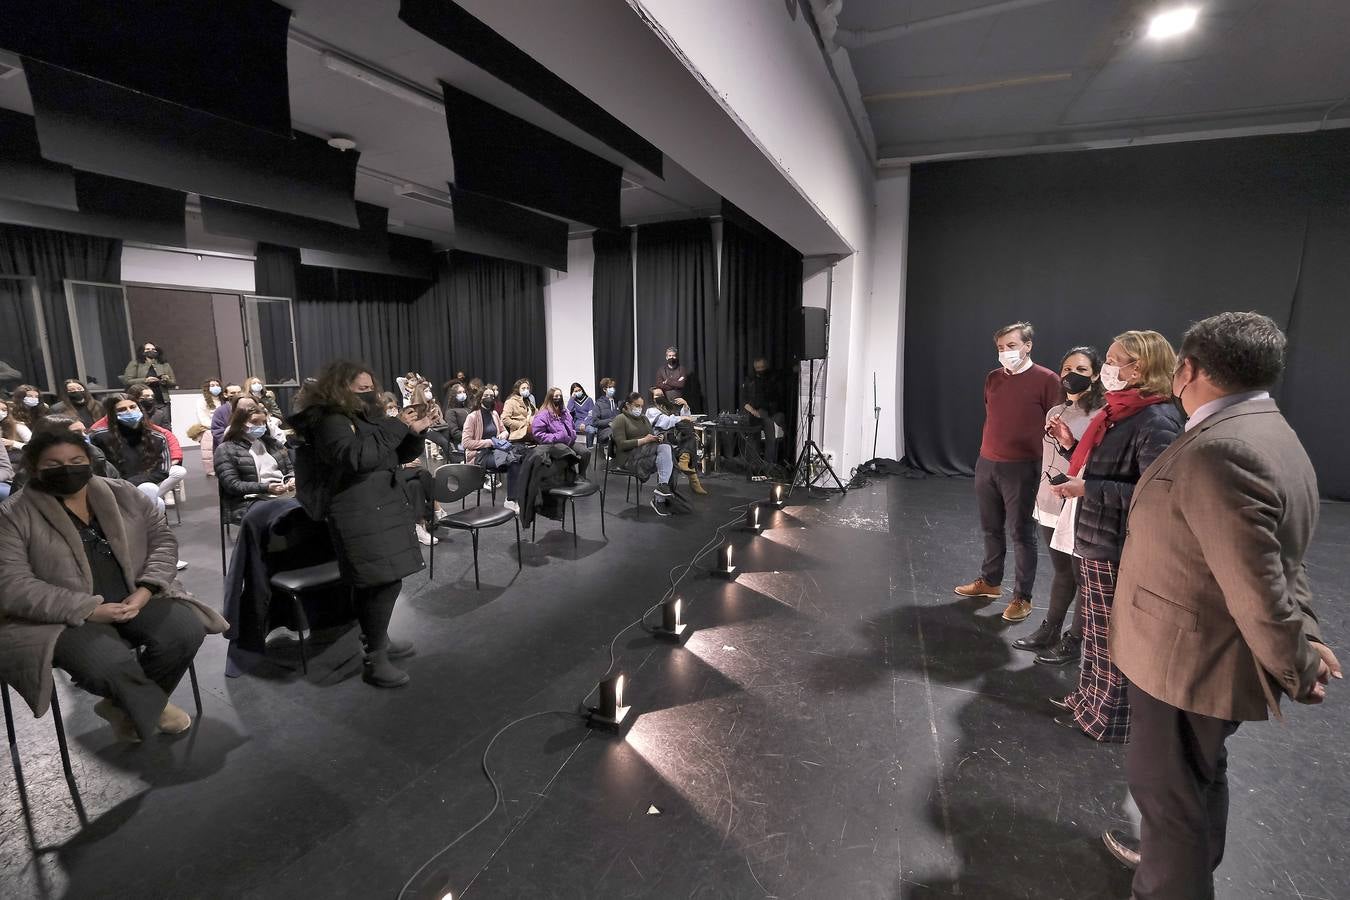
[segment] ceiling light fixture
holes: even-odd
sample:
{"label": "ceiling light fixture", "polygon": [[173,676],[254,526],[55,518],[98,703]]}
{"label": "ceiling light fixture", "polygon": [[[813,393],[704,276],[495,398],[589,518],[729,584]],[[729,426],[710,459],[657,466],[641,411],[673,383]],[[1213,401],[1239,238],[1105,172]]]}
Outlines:
{"label": "ceiling light fixture", "polygon": [[371,87],[416,106],[444,115],[445,109],[443,102],[415,87],[395,80],[389,76],[354,62],[344,57],[329,51],[322,51],[321,58],[323,65],[330,70],[362,82]]}
{"label": "ceiling light fixture", "polygon": [[1193,6],[1185,6],[1163,11],[1153,16],[1149,23],[1147,34],[1150,39],[1161,40],[1171,38],[1189,31],[1195,26],[1198,18],[1198,9]]}
{"label": "ceiling light fixture", "polygon": [[351,151],[356,149],[357,145],[355,141],[348,137],[339,135],[335,135],[327,140],[327,145],[340,151]]}

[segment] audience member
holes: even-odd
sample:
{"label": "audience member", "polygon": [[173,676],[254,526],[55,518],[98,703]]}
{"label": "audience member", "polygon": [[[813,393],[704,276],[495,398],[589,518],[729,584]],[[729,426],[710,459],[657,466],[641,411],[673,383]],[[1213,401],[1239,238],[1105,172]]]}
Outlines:
{"label": "audience member", "polygon": [[508,432],[507,438],[515,443],[529,440],[529,426],[538,409],[533,396],[529,379],[521,378],[513,385],[511,395],[505,399],[501,417]]}
{"label": "audience member", "polygon": [[13,393],[10,414],[15,420],[17,424],[22,424],[31,429],[35,423],[51,411],[42,398],[40,389],[32,385],[24,384],[16,388]]}
{"label": "audience member", "polygon": [[8,452],[0,452],[0,501],[7,499],[15,488],[14,484],[15,476],[15,470],[9,456]]}
{"label": "audience member", "polygon": [[136,401],[123,394],[114,394],[105,399],[105,417],[96,424],[90,435],[91,442],[101,450],[126,481],[130,482],[152,499],[161,510],[165,507],[163,496],[171,491],[186,473],[180,465],[174,473],[167,439],[161,429],[153,428]]}
{"label": "audience member", "polygon": [[758,357],[752,362],[752,374],[741,386],[742,407],[745,412],[759,420],[763,432],[765,461],[770,465],[778,465],[778,432],[786,428],[785,401],[781,382],[771,370],[767,358]]}
{"label": "audience member", "polygon": [[[121,475],[115,467],[108,462],[106,457],[98,447],[94,446],[82,421],[67,416],[54,414],[46,417],[38,424],[35,433],[46,431],[63,432],[67,431],[78,435],[86,444],[93,474],[105,478],[121,479]],[[21,456],[13,480],[13,489],[16,491],[26,485],[32,474],[26,467]]]}
{"label": "audience member", "polygon": [[671,446],[677,466],[688,477],[692,490],[698,494],[707,494],[697,473],[697,438],[687,402],[680,398],[670,402],[660,387],[653,387],[650,405],[646,408],[646,416],[651,423],[654,432],[661,436]]}
{"label": "audience member", "polygon": [[388,627],[403,579],[425,567],[414,531],[414,518],[399,476],[401,465],[421,455],[427,420],[417,420],[411,427],[383,413],[378,401],[379,388],[367,365],[338,360],[327,367],[316,384],[306,391],[306,405],[291,420],[302,441],[296,455],[297,498],[312,519],[328,523],[343,577],[351,588],[365,648],[363,679],[376,687],[396,687],[407,683],[410,676],[393,662],[412,653],[412,645],[389,640]]}
{"label": "audience member", "polygon": [[593,447],[598,430],[595,425],[595,402],[588,396],[584,387],[579,383],[574,382],[570,387],[567,409],[578,434],[585,434],[587,448]]}
{"label": "audience member", "polygon": [[659,367],[654,380],[654,386],[661,389],[673,401],[681,400],[688,387],[688,381],[693,371],[680,363],[678,348],[672,346],[665,349],[665,364]]}
{"label": "audience member", "polygon": [[[1123,601],[1111,624],[1110,653],[1128,680],[1133,723],[1125,764],[1130,791],[1142,814],[1142,843],[1131,896],[1142,899],[1214,897],[1213,873],[1224,856],[1228,807],[1226,739],[1245,721],[1261,721],[1278,710],[1279,692],[1307,705],[1324,701],[1330,677],[1342,678],[1342,666],[1319,634],[1304,559],[1318,516],[1318,488],[1310,458],[1268,394],[1284,368],[1286,338],[1274,321],[1260,314],[1229,312],[1195,323],[1184,336],[1170,386],[1188,417],[1184,435],[1136,484],[1116,590]],[[1277,767],[1302,766],[1301,760],[1274,760]]]}
{"label": "audience member", "polygon": [[196,411],[196,422],[188,428],[186,433],[189,438],[198,441],[204,470],[208,477],[215,477],[214,468],[214,450],[216,442],[211,430],[212,418],[215,412],[223,403],[223,387],[219,378],[211,378],[202,384],[201,391],[202,399],[198,401]]}
{"label": "audience member", "polygon": [[463,382],[455,381],[447,385],[444,415],[448,438],[452,445],[457,446],[462,445],[464,426],[466,421],[472,410],[467,389]]}
{"label": "audience member", "polygon": [[1039,468],[1046,416],[1050,409],[1061,402],[1062,390],[1058,375],[1031,360],[1034,330],[1030,323],[1018,322],[1001,328],[993,335],[1000,365],[986,376],[984,387],[985,419],[981,446],[975,472],[975,487],[984,539],[984,559],[978,579],[954,588],[958,596],[999,599],[1007,549],[1006,535],[1010,532],[1014,548],[1015,576],[1013,596],[1002,614],[1006,621],[1020,621],[1031,615],[1037,560],[1037,542],[1033,514],[1040,477]]}
{"label": "audience member", "polygon": [[228,383],[224,385],[223,402],[213,411],[209,429],[216,444],[220,443],[224,437],[224,433],[234,412],[235,403],[243,394],[242,385]]}
{"label": "audience member", "polygon": [[564,405],[564,398],[560,388],[552,387],[547,392],[546,401],[533,418],[531,422],[531,431],[536,442],[540,444],[558,444],[570,446],[577,440],[576,428],[571,415]]}
{"label": "audience member", "polygon": [[[318,380],[312,377],[306,377],[292,399],[291,404],[290,413],[293,415],[305,406],[306,400],[306,391],[310,389]],[[289,417],[278,417],[283,420]]]}
{"label": "audience member", "polygon": [[223,442],[214,450],[213,467],[218,480],[226,521],[239,522],[256,500],[285,495],[294,489],[291,459],[285,447],[270,434],[267,423],[268,417],[266,410],[255,405],[251,408],[237,408],[225,433]]}
{"label": "audience member", "polygon": [[269,416],[278,419],[282,417],[278,402],[275,393],[266,387],[262,379],[255,376],[247,377],[242,386],[242,392],[261,404],[266,410]]}
{"label": "audience member", "polygon": [[614,419],[612,426],[612,445],[614,463],[618,468],[635,474],[644,482],[656,472],[658,480],[651,503],[653,509],[661,516],[671,515],[666,505],[672,493],[670,483],[674,468],[671,447],[652,432],[652,424],[644,413],[644,402],[640,393],[632,392],[625,398],[623,414]]}
{"label": "audience member", "polygon": [[[148,411],[155,402],[147,388],[140,388],[138,405],[149,423],[149,427],[162,436],[168,447],[170,463],[168,490],[161,495],[168,506],[174,504],[172,491],[186,477],[186,470],[183,466],[183,453],[181,445],[173,431],[165,425],[153,420]],[[107,429],[109,425],[108,418],[104,415],[92,425],[90,432]]]}
{"label": "audience member", "polygon": [[1058,443],[1049,433],[1054,422],[1059,419],[1067,424],[1075,439],[1081,438],[1091,417],[1104,402],[1100,379],[1101,358],[1096,348],[1081,346],[1070,350],[1061,361],[1060,376],[1066,400],[1049,411],[1046,420],[1046,434],[1043,439],[1042,478],[1038,491],[1034,513],[1053,566],[1053,575],[1047,616],[1033,633],[1013,641],[1014,648],[1032,651],[1046,651],[1035,658],[1043,664],[1064,665],[1079,660],[1082,634],[1081,604],[1068,629],[1061,636],[1061,628],[1077,593],[1076,563],[1072,555],[1055,548],[1050,542],[1066,501],[1052,494],[1051,478],[1067,474],[1068,461],[1057,451]]}
{"label": "audience member", "polygon": [[134,383],[127,388],[126,394],[136,400],[148,420],[154,425],[166,430],[170,428],[171,422],[170,411],[167,404],[162,404],[158,401],[152,388],[145,384]]}
{"label": "audience member", "polygon": [[621,403],[616,396],[616,384],[613,378],[605,377],[599,381],[599,394],[595,401],[595,410],[593,423],[596,429],[596,437],[602,447],[608,443],[611,438],[611,430],[612,422],[620,412]]}
{"label": "audience member", "polygon": [[1127,519],[1134,488],[1143,473],[1171,444],[1181,430],[1182,416],[1172,401],[1171,384],[1177,357],[1167,340],[1155,331],[1129,331],[1117,336],[1108,350],[1099,376],[1106,393],[1106,406],[1092,418],[1081,439],[1075,439],[1071,427],[1062,417],[1052,422],[1052,435],[1070,456],[1067,480],[1051,488],[1056,497],[1077,500],[1067,506],[1056,529],[1055,544],[1078,557],[1084,624],[1081,670],[1077,689],[1063,699],[1052,699],[1054,705],[1073,714],[1054,721],[1078,729],[1100,742],[1126,742],[1129,733],[1130,709],[1123,676],[1111,659],[1107,642]]}
{"label": "audience member", "polygon": [[79,419],[88,429],[103,414],[101,405],[92,397],[84,384],[76,379],[67,379],[63,384],[60,401],[50,409],[52,414],[69,416]]}
{"label": "audience member", "polygon": [[[425,546],[430,546],[441,542],[431,532],[429,525],[438,514],[437,505],[434,500],[434,478],[420,457],[403,464],[400,474],[408,501],[416,517],[414,531],[419,543]],[[405,406],[400,409],[392,395],[387,395],[394,404],[392,415],[397,416],[409,427],[418,421],[426,404]],[[429,427],[421,433],[425,441],[433,443],[446,455],[451,450],[448,439]],[[392,414],[386,409],[386,415]]]}
{"label": "audience member", "polygon": [[120,379],[129,389],[134,383],[144,383],[150,387],[158,406],[169,408],[169,390],[177,386],[172,366],[167,360],[161,348],[155,342],[144,342],[137,357],[129,363]]}
{"label": "audience member", "polygon": [[0,440],[3,444],[4,449],[10,453],[12,459],[16,458],[18,453],[31,437],[32,431],[27,424],[11,412],[16,405],[0,398]]}
{"label": "audience member", "polygon": [[157,733],[179,734],[191,726],[189,714],[168,701],[207,633],[222,633],[228,625],[215,611],[191,598],[175,580],[176,540],[156,506],[134,486],[92,475],[86,441],[69,431],[43,430],[25,449],[25,463],[34,476],[28,487],[0,507],[0,611],[0,681],[16,688],[36,715],[45,714],[54,688],[52,666],[66,670],[76,685],[102,698],[93,709],[111,725],[119,741],[147,740]]}
{"label": "audience member", "polygon": [[[494,384],[486,384],[475,401],[475,408],[466,419],[463,443],[467,463],[479,465],[490,472],[506,472],[507,498],[511,496],[520,463],[520,455],[510,442],[501,414],[495,410],[499,388]],[[508,499],[504,504],[516,508],[515,502]]]}

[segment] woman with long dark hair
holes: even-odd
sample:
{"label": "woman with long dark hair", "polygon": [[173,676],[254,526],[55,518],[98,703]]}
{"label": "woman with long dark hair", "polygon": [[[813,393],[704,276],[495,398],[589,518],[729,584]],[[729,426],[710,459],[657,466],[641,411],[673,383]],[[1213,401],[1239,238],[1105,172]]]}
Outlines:
{"label": "woman with long dark hair", "polygon": [[41,391],[33,385],[24,384],[17,387],[12,394],[12,403],[10,409],[10,414],[16,423],[25,425],[30,429],[51,411],[42,398]]}
{"label": "woman with long dark hair", "polygon": [[414,532],[415,512],[404,490],[400,467],[422,454],[426,418],[406,424],[399,417],[386,415],[379,402],[380,390],[368,366],[346,360],[331,363],[307,391],[305,405],[290,420],[302,442],[296,454],[296,497],[313,520],[327,523],[344,579],[351,585],[366,652],[363,679],[376,687],[396,687],[407,683],[410,676],[392,661],[412,654],[411,644],[390,641],[388,627],[403,578],[421,570],[425,565]]}
{"label": "woman with long dark hair", "polygon": [[577,434],[585,434],[587,449],[594,446],[598,429],[595,424],[596,410],[596,402],[588,396],[584,387],[581,383],[573,382],[568,391],[567,409],[572,418]]}
{"label": "woman with long dark hair", "polygon": [[78,419],[89,429],[96,420],[103,415],[102,407],[92,396],[85,385],[77,379],[72,378],[65,381],[62,388],[60,401],[50,409],[52,414],[70,416]]}
{"label": "woman with long dark hair", "polygon": [[161,347],[154,342],[146,341],[140,347],[136,358],[129,363],[120,379],[125,387],[138,382],[148,385],[153,391],[157,405],[168,406],[169,402],[168,390],[178,387],[172,366],[168,361]]}
{"label": "woman with long dark hair", "polygon": [[1042,476],[1033,514],[1038,523],[1052,562],[1053,576],[1047,615],[1035,632],[1013,641],[1014,648],[1038,652],[1037,662],[1050,665],[1064,665],[1078,660],[1082,636],[1081,607],[1070,628],[1061,635],[1063,625],[1077,592],[1076,563],[1072,555],[1051,547],[1051,539],[1066,501],[1053,494],[1051,479],[1067,475],[1068,461],[1058,451],[1058,443],[1049,433],[1057,420],[1066,423],[1075,438],[1081,438],[1092,416],[1104,404],[1104,393],[1100,383],[1101,357],[1099,351],[1089,346],[1077,346],[1068,351],[1061,360],[1060,375],[1066,401],[1051,408],[1046,417],[1047,432],[1043,449]]}
{"label": "woman with long dark hair", "polygon": [[219,378],[210,378],[201,384],[201,399],[197,403],[196,422],[187,429],[188,438],[198,440],[204,470],[208,477],[215,477],[214,468],[214,456],[215,440],[211,429],[212,419],[216,411],[225,402],[223,398],[223,384]]}
{"label": "woman with long dark hair", "polygon": [[227,521],[238,522],[258,498],[282,496],[294,489],[292,465],[287,449],[269,433],[267,410],[254,404],[251,408],[237,408],[225,433],[224,440],[214,451],[213,468],[218,479]]}
{"label": "woman with long dark hair", "polygon": [[1129,331],[1118,335],[1108,350],[1099,375],[1106,394],[1106,404],[1091,420],[1081,438],[1075,438],[1069,425],[1061,418],[1051,424],[1051,433],[1070,458],[1067,480],[1051,488],[1056,498],[1078,500],[1073,520],[1072,553],[1079,558],[1080,600],[1084,613],[1082,665],[1077,689],[1063,699],[1053,698],[1051,702],[1072,716],[1055,718],[1057,723],[1077,728],[1099,742],[1124,742],[1128,739],[1130,712],[1124,677],[1111,661],[1107,642],[1118,569],[1125,539],[1127,516],[1134,489],[1141,474],[1168,448],[1182,430],[1183,416],[1172,401],[1171,386],[1177,355],[1164,336],[1154,331]]}
{"label": "woman with long dark hair", "polygon": [[90,434],[90,441],[104,453],[108,460],[121,474],[123,478],[141,490],[156,503],[159,509],[165,509],[162,494],[172,490],[171,473],[172,464],[168,442],[151,424],[137,400],[123,394],[108,396],[104,403],[106,422],[103,427],[96,427]]}

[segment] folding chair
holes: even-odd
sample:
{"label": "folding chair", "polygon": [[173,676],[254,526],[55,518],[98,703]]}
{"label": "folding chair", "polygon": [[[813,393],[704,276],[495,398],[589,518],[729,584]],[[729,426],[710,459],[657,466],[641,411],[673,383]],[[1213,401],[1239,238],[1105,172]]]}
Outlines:
{"label": "folding chair", "polygon": [[[519,519],[515,512],[505,507],[490,506],[484,509],[481,505],[451,513],[428,524],[432,534],[442,528],[467,531],[471,533],[475,578],[475,588],[480,590],[479,559],[479,531],[484,528],[496,527],[510,521],[515,522],[518,567],[523,568],[520,534]],[[451,464],[440,467],[434,474],[433,500],[445,504],[460,500],[481,489],[486,472],[482,467],[468,464]],[[430,577],[434,579],[436,544],[432,544],[430,551]]]}

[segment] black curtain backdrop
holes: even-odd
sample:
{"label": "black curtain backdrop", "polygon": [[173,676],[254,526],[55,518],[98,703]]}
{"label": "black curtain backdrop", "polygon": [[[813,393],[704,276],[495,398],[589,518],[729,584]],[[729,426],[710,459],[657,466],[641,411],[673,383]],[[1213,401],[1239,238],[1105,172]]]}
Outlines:
{"label": "black curtain backdrop", "polygon": [[[76,374],[76,363],[63,282],[67,279],[119,284],[122,241],[85,235],[0,224],[0,273],[36,277],[40,292],[55,378],[59,381]],[[39,383],[45,380],[45,374],[25,372],[25,378],[36,377]]]}
{"label": "black curtain backdrop", "polygon": [[755,357],[764,356],[781,379],[787,423],[786,446],[795,447],[798,394],[798,381],[793,372],[799,361],[801,346],[802,256],[794,248],[724,203],[720,297],[716,329],[718,354],[717,383],[708,385],[708,412],[736,409],[741,407],[740,385],[749,374]]}
{"label": "black curtain backdrop", "polygon": [[390,389],[396,377],[412,369],[426,375],[437,388],[458,369],[507,386],[518,377],[528,377],[541,386],[547,370],[542,270],[537,267],[458,252],[439,255],[434,283],[396,276],[300,265],[297,250],[260,244],[254,269],[258,294],[294,298],[297,348],[302,377],[315,374],[334,358],[347,357],[370,363],[383,388]]}
{"label": "black curtain backdrop", "polygon": [[616,232],[597,231],[593,237],[594,258],[593,281],[593,318],[594,360],[597,385],[589,387],[590,391],[598,391],[598,380],[610,376],[616,380],[616,396],[621,397],[633,390],[634,338],[635,334],[632,241],[631,228]]}
{"label": "black curtain backdrop", "polygon": [[636,324],[639,389],[644,392],[651,386],[658,367],[664,364],[664,351],[667,346],[678,346],[683,364],[693,369],[692,383],[685,393],[694,410],[712,411],[705,398],[707,386],[719,384],[720,374],[716,330],[716,273],[710,220],[702,219],[638,227],[636,265]]}
{"label": "black curtain backdrop", "polygon": [[1290,365],[1278,397],[1317,466],[1321,488],[1326,495],[1350,500],[1350,471],[1342,464],[1350,433],[1345,417],[1327,414],[1343,332],[1350,321],[1345,299],[1350,281],[1350,132],[1335,131],[1306,135],[1288,135],[915,166],[912,174],[905,343],[905,436],[908,461],[927,472],[971,475],[981,439],[983,376],[996,365],[992,334],[998,326],[1023,318],[1036,325],[1034,358],[1054,368],[1068,347],[1086,342],[1104,350],[1114,335],[1129,328],[1156,329],[1177,343],[1190,322],[1224,310],[1258,310],[1288,329],[1291,341]]}

